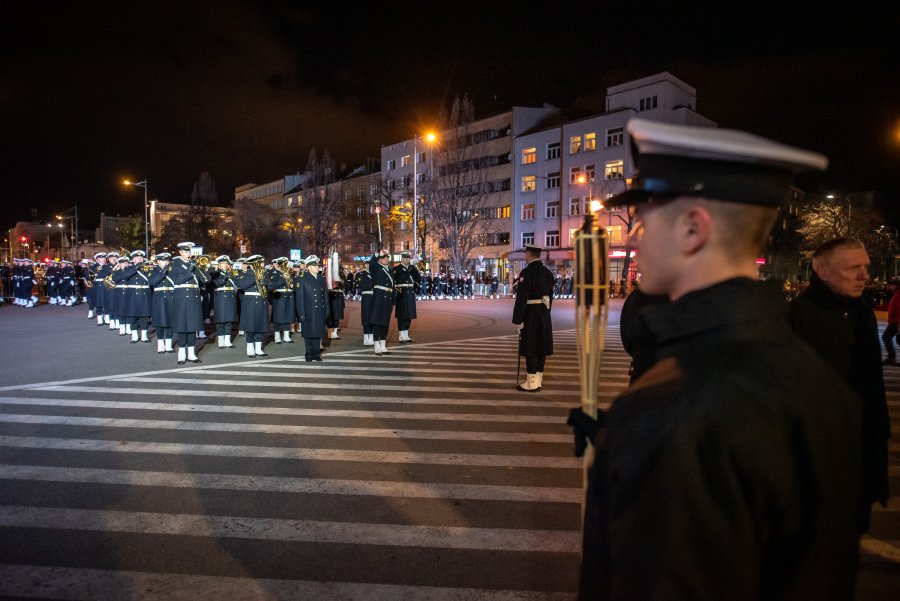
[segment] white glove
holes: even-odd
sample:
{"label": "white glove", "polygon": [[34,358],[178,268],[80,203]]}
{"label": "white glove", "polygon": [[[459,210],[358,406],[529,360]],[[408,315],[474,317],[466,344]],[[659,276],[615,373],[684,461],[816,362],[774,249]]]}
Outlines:
{"label": "white glove", "polygon": [[517,326],[519,330],[522,330],[524,327],[524,322]]}

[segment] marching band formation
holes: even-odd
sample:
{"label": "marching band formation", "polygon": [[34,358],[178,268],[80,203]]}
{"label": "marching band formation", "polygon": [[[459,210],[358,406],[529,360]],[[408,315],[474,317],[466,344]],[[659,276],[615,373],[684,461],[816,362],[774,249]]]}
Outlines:
{"label": "marching band formation", "polygon": [[[295,263],[282,256],[267,262],[258,254],[232,261],[226,254],[215,257],[194,256],[192,242],[181,242],[175,257],[163,251],[147,259],[145,251],[96,253],[93,261],[81,261],[81,287],[71,261],[51,262],[43,273],[37,273],[31,259],[16,259],[11,280],[15,305],[32,308],[39,299],[32,293],[40,278],[45,282],[50,304],[71,306],[80,301],[88,305],[88,318],[122,336],[129,336],[132,344],[151,343],[151,333],[155,332],[158,354],[177,353],[177,364],[201,362],[196,350],[196,338],[206,338],[205,324],[214,324],[218,349],[235,349],[234,338],[244,336],[247,357],[267,357],[262,345],[271,325],[275,344],[293,343],[292,333],[303,337],[306,362],[322,361],[323,340],[339,339],[340,324],[344,316],[345,296],[360,300],[363,345],[372,347],[376,356],[391,354],[386,345],[391,319],[396,318],[400,330],[399,343],[414,343],[408,332],[416,315],[416,298],[432,294],[407,252],[402,253],[400,263],[391,268],[388,250],[377,253],[353,272],[341,271],[337,252],[322,261],[313,254]],[[443,286],[437,288],[435,298],[443,297]]]}

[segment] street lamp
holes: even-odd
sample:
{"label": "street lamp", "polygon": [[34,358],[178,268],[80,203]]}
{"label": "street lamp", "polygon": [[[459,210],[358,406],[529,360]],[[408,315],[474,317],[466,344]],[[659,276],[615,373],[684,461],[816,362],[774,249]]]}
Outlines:
{"label": "street lamp", "polygon": [[[418,245],[417,232],[418,228],[417,211],[418,202],[417,185],[418,176],[417,171],[418,157],[417,146],[418,142],[421,138],[417,135],[414,139],[413,168],[413,182],[414,186],[413,195],[413,254],[417,255],[417,249]],[[431,145],[436,139],[436,135],[432,132],[427,132],[424,137],[424,141]]]}
{"label": "street lamp", "polygon": [[[56,214],[56,219],[60,221],[64,219],[71,220],[72,232],[70,239],[72,243],[70,247],[72,260],[75,261],[78,259],[75,246],[77,241],[78,229],[78,208],[77,205],[64,211],[57,215]],[[62,247],[61,250],[61,255],[62,257]],[[71,215],[68,213],[74,213]]]}
{"label": "street lamp", "polygon": [[144,191],[145,227],[145,256],[149,257],[149,227],[148,204],[148,185],[147,178],[139,182],[133,182],[128,180],[124,180],[125,185],[142,187]]}

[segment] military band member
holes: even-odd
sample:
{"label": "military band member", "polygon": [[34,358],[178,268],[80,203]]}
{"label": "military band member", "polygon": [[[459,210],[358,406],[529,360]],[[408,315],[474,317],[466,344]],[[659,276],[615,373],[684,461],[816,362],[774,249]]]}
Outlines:
{"label": "military band member", "polygon": [[416,309],[416,295],[415,291],[421,281],[421,277],[416,267],[411,264],[411,253],[407,251],[401,253],[401,262],[393,268],[393,278],[396,291],[396,302],[395,315],[398,323],[399,337],[399,343],[412,343],[415,341],[409,337],[409,331],[412,321],[417,318]]}
{"label": "military band member", "polygon": [[208,274],[191,260],[191,250],[195,244],[191,242],[178,243],[179,255],[173,260],[169,274],[174,286],[172,310],[172,327],[178,343],[178,365],[184,364],[186,360],[195,364],[200,362],[195,350],[197,331],[203,329],[202,303],[199,286],[206,284],[209,280]]}
{"label": "military band member", "polygon": [[56,260],[52,260],[47,263],[44,279],[46,294],[48,298],[48,304],[52,305],[63,304],[62,300],[59,297],[60,269],[60,265]]}
{"label": "military band member", "polygon": [[72,306],[76,303],[76,279],[74,266],[70,260],[63,259],[60,263],[58,297],[57,305]]}
{"label": "military band member", "polygon": [[247,357],[267,356],[263,349],[263,342],[269,326],[269,309],[266,297],[265,278],[263,266],[264,258],[257,254],[249,257],[238,267],[242,270],[234,280],[235,285],[241,290],[239,329],[244,332],[247,344]]}
{"label": "military band member", "polygon": [[553,355],[553,346],[551,308],[554,285],[554,276],[540,261],[542,249],[533,245],[525,245],[524,253],[528,264],[519,274],[512,322],[520,327],[519,355],[526,357],[526,380],[517,386],[518,391],[537,392],[541,390],[546,355]]}
{"label": "military band member", "polygon": [[157,352],[161,354],[174,352],[173,343],[172,318],[171,312],[174,296],[175,284],[168,276],[171,254],[164,252],[155,254],[156,267],[147,274],[149,284],[152,288],[151,319],[156,332],[157,344]]}
{"label": "military band member", "polygon": [[112,301],[111,305],[115,316],[115,327],[121,337],[130,334],[130,323],[125,312],[125,287],[117,278],[129,262],[129,258],[116,253],[116,257],[115,264],[112,271],[112,280],[115,286],[109,290]]}
{"label": "military band member", "polygon": [[362,267],[357,273],[355,279],[356,288],[360,298],[360,314],[363,333],[363,342],[364,346],[374,346],[373,329],[371,318],[373,298],[374,281],[368,269],[368,265],[364,263]]}
{"label": "military band member", "polygon": [[149,281],[146,273],[148,266],[143,265],[146,253],[142,250],[135,250],[130,254],[131,264],[124,266],[118,279],[114,277],[117,282],[124,281],[126,301],[123,312],[128,316],[131,328],[131,344],[140,342],[149,343],[148,332],[150,317],[152,313],[152,298]]}
{"label": "military band member", "polygon": [[216,333],[218,348],[234,348],[231,338],[233,325],[237,322],[237,289],[234,282],[234,274],[232,270],[232,260],[226,255],[220,255],[214,259],[214,266],[210,268],[209,273],[214,289],[213,315],[216,326]]}
{"label": "military band member", "polygon": [[336,281],[332,282],[332,288],[328,288],[327,293],[327,297],[329,305],[328,317],[326,321],[326,328],[331,331],[325,333],[329,339],[340,339],[339,332],[340,324],[344,317],[345,306],[344,295],[344,282],[339,277]]}
{"label": "military band member", "polygon": [[295,320],[296,313],[293,283],[293,278],[287,266],[288,257],[278,257],[272,261],[272,269],[267,270],[265,283],[272,306],[271,316],[274,332],[274,339],[277,345],[283,342],[291,343],[290,330],[291,325]]}
{"label": "military band member", "polygon": [[386,347],[386,339],[388,334],[395,297],[395,289],[393,279],[389,268],[390,254],[386,249],[373,255],[370,261],[370,270],[373,280],[373,299],[371,315],[371,320],[373,329],[374,349],[376,357],[386,354],[390,354]]}
{"label": "military band member", "polygon": [[93,273],[93,284],[90,289],[89,293],[92,297],[95,314],[97,322],[97,326],[101,326],[105,323],[109,324],[109,316],[106,309],[105,302],[105,294],[106,290],[102,283],[111,268],[107,263],[107,253],[103,252],[99,252],[94,255],[96,263]]}
{"label": "military band member", "polygon": [[305,358],[306,362],[321,361],[321,341],[326,332],[326,322],[329,316],[329,307],[327,287],[324,276],[319,273],[319,260],[317,256],[311,255],[305,259],[306,267],[306,273],[301,279],[301,284],[296,296],[296,308],[302,328],[301,332],[305,345]]}

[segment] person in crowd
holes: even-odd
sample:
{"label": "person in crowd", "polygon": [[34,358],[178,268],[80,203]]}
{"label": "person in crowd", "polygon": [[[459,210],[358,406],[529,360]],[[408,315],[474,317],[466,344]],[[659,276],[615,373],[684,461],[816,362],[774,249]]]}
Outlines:
{"label": "person in crowd", "polygon": [[213,316],[216,327],[217,348],[226,348],[231,349],[235,348],[232,339],[232,332],[234,325],[238,320],[237,311],[237,288],[234,281],[235,275],[232,266],[232,261],[228,255],[219,255],[214,260],[214,265],[209,269],[210,283],[214,286],[213,307]]}
{"label": "person in crowd", "polygon": [[269,356],[264,351],[263,346],[264,338],[269,326],[269,307],[266,297],[267,292],[265,281],[264,258],[257,253],[248,257],[239,266],[240,272],[234,280],[235,286],[241,290],[240,301],[239,331],[244,332],[247,348],[247,356],[252,358]]}
{"label": "person in crowd", "polygon": [[411,264],[411,254],[408,250],[401,253],[401,262],[394,266],[392,275],[396,292],[395,314],[398,325],[400,343],[413,343],[414,341],[408,334],[413,320],[417,318],[415,289],[421,283],[421,275],[415,266]]}
{"label": "person in crowd", "polygon": [[577,436],[588,439],[596,452],[588,477],[579,599],[781,599],[849,600],[853,597],[858,548],[856,521],[860,491],[860,413],[848,384],[791,331],[781,286],[759,281],[756,261],[797,171],[825,168],[825,157],[734,130],[674,125],[634,118],[626,126],[639,172],[629,190],[605,202],[606,206],[635,206],[634,245],[640,261],[641,289],[649,295],[666,295],[671,301],[645,307],[640,313],[656,344],[656,363],[593,421],[578,408],[569,414]]}
{"label": "person in crowd", "polygon": [[182,365],[185,361],[196,363],[201,361],[197,355],[195,346],[198,331],[203,329],[203,317],[200,287],[209,281],[209,273],[192,260],[193,242],[182,242],[177,245],[179,254],[172,262],[168,275],[174,285],[172,305],[172,327],[178,347],[177,364]]}
{"label": "person in crowd", "polygon": [[266,285],[271,305],[271,318],[274,330],[274,339],[276,344],[293,342],[290,336],[290,326],[295,321],[296,313],[293,282],[293,277],[287,266],[288,258],[283,256],[272,260],[272,268],[266,271]]}
{"label": "person in crowd", "polygon": [[155,267],[147,275],[148,282],[152,290],[151,313],[151,321],[154,327],[157,341],[157,354],[174,353],[172,323],[172,308],[174,296],[175,285],[169,276],[169,267],[172,253],[162,252],[155,255]]}
{"label": "person in crowd", "polygon": [[321,343],[326,331],[326,324],[329,314],[329,307],[327,286],[324,276],[319,273],[320,261],[316,255],[310,255],[305,260],[306,272],[301,280],[301,284],[296,296],[296,309],[301,325],[301,332],[305,345],[305,362],[322,361],[321,352]]}
{"label": "person in crowd", "polygon": [[369,270],[373,280],[373,293],[372,306],[370,314],[370,321],[372,325],[374,350],[376,357],[391,353],[386,349],[386,342],[395,301],[395,290],[393,278],[389,267],[390,255],[387,250],[382,250],[373,255],[370,261]]}
{"label": "person in crowd", "polygon": [[863,243],[857,239],[842,237],[827,241],[815,250],[812,257],[813,272],[807,289],[790,303],[791,324],[796,332],[848,383],[858,396],[854,401],[862,413],[861,433],[863,444],[862,486],[863,492],[859,515],[860,532],[869,530],[872,502],[887,506],[888,496],[888,442],[890,431],[877,322],[871,300],[865,293],[868,277],[869,257]]}

